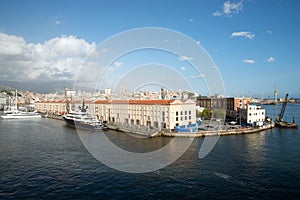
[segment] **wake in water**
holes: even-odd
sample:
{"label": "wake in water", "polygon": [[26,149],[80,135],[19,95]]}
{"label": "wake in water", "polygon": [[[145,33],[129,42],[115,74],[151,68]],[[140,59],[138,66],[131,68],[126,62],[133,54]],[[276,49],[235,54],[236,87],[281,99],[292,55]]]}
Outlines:
{"label": "wake in water", "polygon": [[231,176],[223,173],[215,172],[214,171],[214,175],[216,175],[216,176],[231,182],[239,186],[246,186],[249,185],[245,182],[236,180]]}

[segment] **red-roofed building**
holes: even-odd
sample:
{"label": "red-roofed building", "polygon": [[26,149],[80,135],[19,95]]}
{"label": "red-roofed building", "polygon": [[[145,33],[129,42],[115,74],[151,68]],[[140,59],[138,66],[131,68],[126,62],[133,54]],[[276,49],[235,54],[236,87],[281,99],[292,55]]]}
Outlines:
{"label": "red-roofed building", "polygon": [[[99,100],[93,101],[85,100],[85,105],[90,113],[99,117],[99,119],[113,123],[132,126],[131,125],[152,127],[160,130],[163,129],[172,129],[177,126],[192,124],[196,123],[196,103],[191,100],[187,100],[183,101],[179,100]],[[59,114],[66,112],[66,101],[55,101],[43,101],[35,102],[35,106],[38,111]],[[82,107],[82,101],[75,101],[73,104],[73,109],[78,110],[80,105]]]}
{"label": "red-roofed building", "polygon": [[120,124],[124,126],[124,124],[142,126],[148,126],[156,128],[160,130],[163,129],[172,129],[176,126],[185,125],[189,124],[196,123],[196,105],[194,101],[188,100],[184,101],[176,100],[110,100],[96,100],[95,103],[95,114],[99,116],[101,119],[115,123]]}

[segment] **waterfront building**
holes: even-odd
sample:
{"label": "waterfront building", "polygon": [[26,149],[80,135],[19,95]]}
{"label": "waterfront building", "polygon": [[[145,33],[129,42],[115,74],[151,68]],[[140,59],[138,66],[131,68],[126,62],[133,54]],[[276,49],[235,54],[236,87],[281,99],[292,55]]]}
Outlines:
{"label": "waterfront building", "polygon": [[115,100],[111,101],[105,100],[96,100],[95,103],[95,114],[99,116],[101,120],[102,119],[114,123],[121,123],[124,127],[124,125],[128,125],[145,126],[152,127],[160,130],[165,129],[172,129],[176,126],[186,125],[196,123],[196,107],[195,103],[191,100],[182,101],[178,100]]}
{"label": "waterfront building", "polygon": [[[98,116],[99,119],[105,121],[112,123],[118,123],[124,125],[131,125],[152,127],[159,130],[167,130],[174,129],[175,126],[187,125],[196,123],[196,103],[191,100],[98,100],[94,101],[88,100],[84,102],[88,112],[94,115]],[[64,114],[66,111],[66,100],[48,100],[46,101],[41,101],[35,102],[35,107],[39,112],[55,114]],[[78,110],[80,105],[82,107],[82,101],[77,100],[72,103],[72,110]]]}
{"label": "waterfront building", "polygon": [[219,109],[232,110],[232,112],[235,108],[234,105],[235,107],[234,101],[235,103],[235,98],[227,98],[209,97],[198,97],[197,100],[197,105],[201,107],[206,108],[210,110],[215,109]]}
{"label": "waterfront building", "polygon": [[234,111],[238,111],[238,108],[243,108],[250,104],[252,102],[252,98],[250,97],[235,97],[234,100]]}
{"label": "waterfront building", "polygon": [[67,111],[66,108],[66,100],[45,100],[41,101],[38,101],[34,103],[35,109],[39,112],[44,113],[55,114],[59,115],[63,114]]}
{"label": "waterfront building", "polygon": [[243,108],[239,108],[238,111],[239,118],[244,122],[253,126],[261,126],[264,124],[265,120],[265,115],[266,111],[262,107],[257,105],[252,105],[250,104]]}
{"label": "waterfront building", "polygon": [[244,108],[251,103],[252,99],[251,97],[227,97],[227,98],[215,96],[213,97],[198,97],[197,100],[197,106],[211,110],[216,109],[222,109],[226,110],[226,116],[229,118],[236,119],[238,114],[238,109],[240,108]]}
{"label": "waterfront building", "polygon": [[4,105],[3,106],[7,105],[7,101],[8,97],[6,93],[5,92],[1,92],[3,93],[0,93],[0,105]]}

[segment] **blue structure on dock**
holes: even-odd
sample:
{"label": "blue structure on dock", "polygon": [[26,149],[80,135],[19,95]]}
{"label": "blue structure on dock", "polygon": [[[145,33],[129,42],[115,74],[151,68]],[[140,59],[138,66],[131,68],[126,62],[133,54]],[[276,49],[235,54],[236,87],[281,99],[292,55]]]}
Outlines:
{"label": "blue structure on dock", "polygon": [[175,132],[197,132],[199,126],[200,127],[202,124],[202,119],[200,119],[197,124],[191,124],[179,126],[175,126],[174,129]]}

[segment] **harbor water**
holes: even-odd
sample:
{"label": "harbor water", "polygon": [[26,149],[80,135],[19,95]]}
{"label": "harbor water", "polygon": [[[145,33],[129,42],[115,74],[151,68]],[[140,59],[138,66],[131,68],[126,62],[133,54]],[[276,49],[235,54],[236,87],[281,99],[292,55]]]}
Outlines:
{"label": "harbor water", "polygon": [[[300,195],[300,129],[274,129],[252,134],[225,136],[220,137],[211,152],[205,157],[200,159],[198,156],[199,150],[205,138],[195,138],[191,146],[178,160],[166,167],[153,172],[141,173],[127,173],[110,168],[95,159],[83,145],[76,130],[66,126],[64,121],[42,118],[27,120],[0,120],[0,199],[150,199],[154,198],[177,199],[222,199],[226,198],[243,199],[299,199]],[[168,144],[172,138],[163,137],[149,138],[141,138],[133,137],[124,133],[113,131],[107,131],[106,134],[110,140],[122,148],[134,152],[149,152]],[[288,104],[284,117],[287,121],[291,121],[293,116],[300,124],[300,104]],[[280,111],[281,105],[264,106],[267,110],[267,114],[275,118]],[[94,132],[88,132],[85,134],[105,134]]]}

